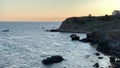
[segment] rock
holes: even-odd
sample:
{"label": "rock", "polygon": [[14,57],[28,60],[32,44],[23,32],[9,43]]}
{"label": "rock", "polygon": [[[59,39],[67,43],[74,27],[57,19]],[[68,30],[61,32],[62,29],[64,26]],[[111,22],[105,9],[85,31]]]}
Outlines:
{"label": "rock", "polygon": [[60,30],[56,29],[53,29],[49,30],[45,30],[48,32],[58,32]]}
{"label": "rock", "polygon": [[80,40],[80,37],[75,34],[73,34],[69,37],[71,37],[71,40]]}
{"label": "rock", "polygon": [[5,30],[1,30],[4,32],[9,32],[11,30],[7,29]]}
{"label": "rock", "polygon": [[78,35],[76,34],[71,34],[70,37],[74,37]]}
{"label": "rock", "polygon": [[103,57],[98,57],[98,59],[103,59]]}
{"label": "rock", "polygon": [[100,56],[100,53],[95,53],[96,56]]}
{"label": "rock", "polygon": [[99,68],[99,63],[96,63],[92,66],[98,68]]}
{"label": "rock", "polygon": [[91,41],[90,37],[88,40],[88,38],[85,38],[80,40],[82,42],[91,42]]}
{"label": "rock", "polygon": [[111,63],[114,63],[115,62],[115,58],[113,57],[111,57],[109,58]]}
{"label": "rock", "polygon": [[47,58],[47,59],[42,60],[42,63],[46,65],[47,65],[60,62],[64,60],[65,59],[61,56],[57,55],[56,56],[52,56]]}
{"label": "rock", "polygon": [[79,36],[75,36],[77,37],[72,37],[72,40],[79,40]]}

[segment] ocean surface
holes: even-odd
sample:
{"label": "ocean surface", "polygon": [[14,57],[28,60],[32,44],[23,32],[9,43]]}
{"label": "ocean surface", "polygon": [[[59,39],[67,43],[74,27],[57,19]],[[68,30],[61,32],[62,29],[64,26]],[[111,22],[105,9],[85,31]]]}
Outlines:
{"label": "ocean surface", "polygon": [[[100,63],[100,67],[107,67],[110,65],[108,56],[104,56],[102,53],[100,56],[105,58],[101,59],[97,59],[99,58],[93,54],[97,52],[93,47],[88,44],[90,43],[85,43],[77,41],[71,41],[70,35],[72,34],[70,33],[51,32],[47,32],[44,30],[57,28],[59,27],[61,23],[55,22],[54,23],[50,22],[29,22],[31,23],[19,22],[14,23],[10,22],[1,22],[0,25],[0,68],[95,68],[92,66],[96,63]],[[59,63],[54,64],[50,65],[45,65],[41,63],[42,60],[48,57],[52,56],[53,55],[59,55],[63,56],[65,60]],[[77,33],[80,37],[81,39],[86,37],[86,35],[84,34]],[[2,30],[7,30],[9,29],[11,31],[5,32]]]}

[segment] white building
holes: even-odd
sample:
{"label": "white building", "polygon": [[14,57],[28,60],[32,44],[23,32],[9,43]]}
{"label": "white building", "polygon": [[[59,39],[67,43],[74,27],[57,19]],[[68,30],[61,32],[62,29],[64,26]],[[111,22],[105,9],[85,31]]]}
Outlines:
{"label": "white building", "polygon": [[120,15],[120,10],[114,10],[112,13],[112,15]]}

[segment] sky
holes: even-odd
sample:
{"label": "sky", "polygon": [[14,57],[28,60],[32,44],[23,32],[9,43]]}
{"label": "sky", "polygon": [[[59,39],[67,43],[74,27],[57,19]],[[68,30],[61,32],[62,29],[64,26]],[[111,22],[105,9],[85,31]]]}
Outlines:
{"label": "sky", "polygon": [[47,22],[60,22],[64,20],[68,17],[77,16],[75,17],[86,16],[88,15],[91,14],[94,16],[99,16],[104,15],[106,14],[111,15],[114,10],[120,10],[120,0],[0,0],[0,21],[29,21],[44,22],[42,21]]}

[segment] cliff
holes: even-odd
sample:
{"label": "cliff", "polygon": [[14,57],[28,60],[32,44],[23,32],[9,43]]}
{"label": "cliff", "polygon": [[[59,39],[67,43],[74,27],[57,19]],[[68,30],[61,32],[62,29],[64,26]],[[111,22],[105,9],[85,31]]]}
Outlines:
{"label": "cliff", "polygon": [[90,16],[78,17],[72,17],[68,18],[64,21],[63,21],[61,25],[58,29],[54,30],[50,30],[52,31],[67,32],[80,32],[84,33],[91,32],[95,30],[107,30],[120,29],[120,15],[113,15],[115,16],[111,15],[109,16],[107,15],[103,16],[96,16],[98,17],[94,16]]}

